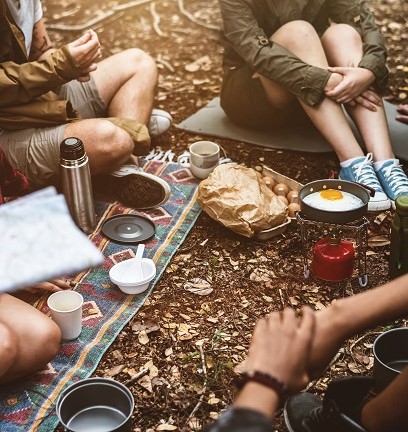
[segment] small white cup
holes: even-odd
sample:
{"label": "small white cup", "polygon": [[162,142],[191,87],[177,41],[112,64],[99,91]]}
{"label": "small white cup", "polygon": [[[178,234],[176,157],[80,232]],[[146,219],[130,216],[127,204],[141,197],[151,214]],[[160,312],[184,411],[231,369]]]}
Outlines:
{"label": "small white cup", "polygon": [[190,160],[189,168],[194,176],[200,179],[204,179],[217,167],[219,163],[220,153],[220,149],[219,145],[213,142],[209,141],[197,141],[189,146]]}
{"label": "small white cup", "polygon": [[62,333],[62,340],[71,340],[75,339],[80,335],[82,328],[82,312],[83,298],[81,294],[75,291],[69,290],[54,292],[47,300],[47,304],[50,310],[52,318],[60,328]]}

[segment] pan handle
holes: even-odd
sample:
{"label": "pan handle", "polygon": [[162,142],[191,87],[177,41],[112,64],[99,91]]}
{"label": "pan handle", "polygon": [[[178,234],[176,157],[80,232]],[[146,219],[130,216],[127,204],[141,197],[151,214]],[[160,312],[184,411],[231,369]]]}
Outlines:
{"label": "pan handle", "polygon": [[361,186],[369,191],[371,197],[374,197],[376,191],[375,190],[375,189],[367,185],[357,182],[354,183],[359,184],[357,185]]}

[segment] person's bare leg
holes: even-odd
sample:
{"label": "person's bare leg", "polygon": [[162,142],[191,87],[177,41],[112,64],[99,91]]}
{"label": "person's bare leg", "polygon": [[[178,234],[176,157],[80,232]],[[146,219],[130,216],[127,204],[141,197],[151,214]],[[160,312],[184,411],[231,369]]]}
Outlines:
{"label": "person's bare leg", "polygon": [[[331,145],[341,161],[355,157],[364,155],[350,127],[342,109],[338,104],[328,98],[324,98],[322,102],[316,107],[311,107],[299,100],[303,108],[315,126]],[[271,40],[283,46],[308,64],[324,68],[328,68],[328,63],[319,37],[311,24],[304,21],[293,21],[284,25],[272,35]],[[265,77],[260,78],[268,98],[273,101],[277,84],[273,82]]]}
{"label": "person's bare leg", "polygon": [[408,274],[407,274],[378,287],[353,296],[335,301],[325,309],[316,313],[316,319],[315,336],[310,357],[310,368],[309,372],[312,377],[317,377],[322,373],[347,338],[365,329],[406,316],[408,309]]}
{"label": "person's bare leg", "polygon": [[152,110],[156,85],[158,76],[156,64],[152,58],[142,50],[133,48],[135,49],[129,49],[109,57],[99,62],[97,70],[91,74],[95,80],[99,94],[106,103],[108,107],[108,116],[126,118],[138,121],[143,124],[147,124]]}
{"label": "person's bare leg", "polygon": [[362,409],[361,422],[364,427],[371,432],[378,432],[391,431],[395,432],[408,430],[408,401],[407,397],[408,381],[408,368],[405,368],[398,377],[397,377],[378,395],[367,403]]}
{"label": "person's bare leg", "polygon": [[64,131],[64,138],[75,136],[79,138],[83,141],[85,149],[89,159],[91,174],[94,175],[106,174],[121,166],[129,160],[134,148],[134,144],[129,134],[109,121],[104,119],[87,119],[76,122],[67,124]]}
{"label": "person's bare leg", "polygon": [[[59,327],[48,317],[33,307],[16,298],[6,294],[0,295],[0,315],[2,323],[8,330],[8,334],[12,338],[15,349],[15,353],[12,364],[4,371],[0,371],[0,382],[2,383],[11,381],[38,370],[46,365],[57,353],[59,349],[61,338],[61,333]],[[0,324],[0,332],[2,327]]]}
{"label": "person's bare leg", "polygon": [[[386,116],[383,106],[376,106],[376,111],[372,111],[358,104],[355,107],[347,106],[347,110],[355,122],[363,138],[365,144],[368,151],[373,153],[373,157],[374,161],[394,158],[392,150]],[[329,27],[321,38],[322,44],[330,66],[358,66],[363,54],[363,47],[361,37],[355,29],[346,24],[334,24]]]}

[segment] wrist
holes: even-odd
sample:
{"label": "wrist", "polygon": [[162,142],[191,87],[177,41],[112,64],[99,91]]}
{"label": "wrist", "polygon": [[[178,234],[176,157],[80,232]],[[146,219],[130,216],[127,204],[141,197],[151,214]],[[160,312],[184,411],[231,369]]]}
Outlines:
{"label": "wrist", "polygon": [[242,374],[240,376],[236,381],[237,388],[242,388],[250,383],[255,383],[259,386],[263,386],[263,387],[272,391],[277,395],[280,401],[285,401],[287,394],[287,387],[284,382],[274,376],[267,373],[256,370],[252,371],[249,371]]}
{"label": "wrist", "polygon": [[249,409],[260,413],[271,419],[273,418],[275,413],[281,406],[280,398],[277,392],[273,389],[254,381],[247,381],[244,385],[235,400],[234,405],[233,403],[234,408],[240,408]]}

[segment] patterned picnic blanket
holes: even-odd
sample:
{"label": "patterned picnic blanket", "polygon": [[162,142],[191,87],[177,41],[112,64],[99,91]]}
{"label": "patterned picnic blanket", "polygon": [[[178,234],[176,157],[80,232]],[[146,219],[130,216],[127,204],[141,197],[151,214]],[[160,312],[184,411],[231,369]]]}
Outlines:
{"label": "patterned picnic blanket", "polygon": [[[96,368],[102,356],[126,324],[135,314],[149,295],[169,262],[193,226],[200,212],[196,199],[197,183],[188,170],[175,163],[165,163],[151,160],[144,165],[144,171],[158,175],[169,183],[172,193],[169,201],[159,208],[144,212],[139,212],[122,206],[117,203],[102,206],[99,210],[102,214],[98,227],[90,238],[102,252],[105,258],[103,264],[89,271],[81,273],[73,279],[76,284],[76,290],[84,296],[83,319],[83,329],[80,337],[76,340],[62,344],[57,356],[45,369],[27,379],[0,389],[0,432],[32,431],[49,432],[56,428],[58,421],[54,408],[59,393],[67,386],[76,381],[89,377]],[[137,214],[149,217],[156,225],[156,235],[146,243],[145,256],[153,259],[157,267],[157,275],[147,291],[138,295],[126,295],[110,282],[108,271],[115,263],[129,258],[134,255],[137,245],[124,245],[113,242],[102,235],[100,230],[104,220],[111,216],[125,213]],[[34,306],[48,314],[46,303],[47,297],[45,294]]]}

